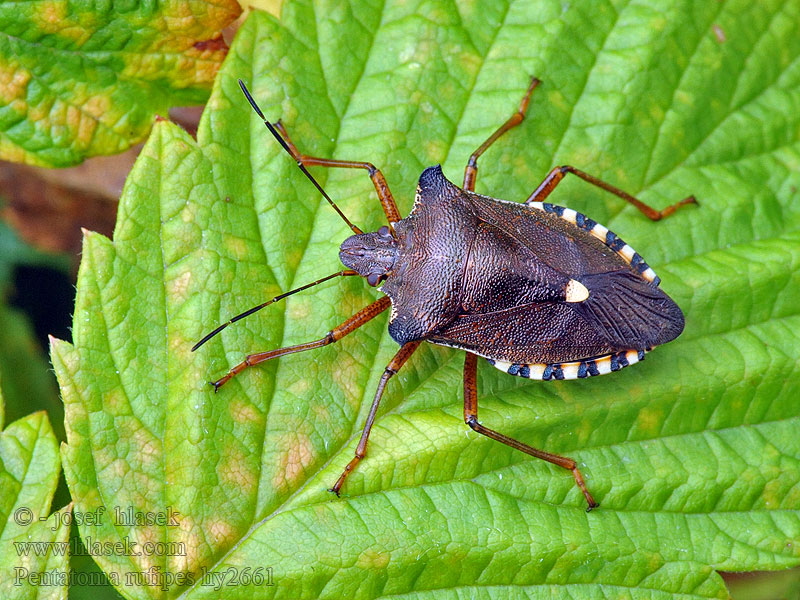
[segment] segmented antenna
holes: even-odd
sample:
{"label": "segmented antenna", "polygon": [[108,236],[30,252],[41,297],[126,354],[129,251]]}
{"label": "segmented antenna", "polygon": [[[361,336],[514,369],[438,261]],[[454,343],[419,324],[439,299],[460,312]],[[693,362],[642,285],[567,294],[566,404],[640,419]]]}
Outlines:
{"label": "segmented antenna", "polygon": [[263,121],[267,128],[291,157],[295,159],[299,168],[305,175],[315,186],[327,201],[355,234],[360,234],[364,232],[356,226],[347,218],[313,177],[302,163],[302,161],[296,158],[288,146],[285,141],[274,127],[265,117],[253,98],[243,81],[239,78],[238,82],[245,96],[254,110]]}
{"label": "segmented antenna", "polygon": [[353,270],[343,270],[330,275],[313,282],[274,297],[268,301],[253,307],[234,317],[208,334],[192,347],[191,352],[195,351],[204,344],[231,324],[252,314],[265,307],[286,297],[314,286],[336,277],[343,276],[353,276],[359,274]]}

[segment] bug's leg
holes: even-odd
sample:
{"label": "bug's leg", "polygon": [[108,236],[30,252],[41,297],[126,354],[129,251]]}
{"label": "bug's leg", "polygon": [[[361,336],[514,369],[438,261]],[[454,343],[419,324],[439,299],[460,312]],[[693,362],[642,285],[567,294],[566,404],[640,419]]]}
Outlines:
{"label": "bug's leg", "polygon": [[485,427],[478,422],[477,389],[477,355],[467,352],[465,359],[464,382],[464,420],[476,432],[503,443],[513,448],[571,471],[573,475],[577,485],[585,497],[588,504],[587,512],[598,506],[588,490],[576,463],[573,459],[550,453],[532,447]]}
{"label": "bug's leg", "polygon": [[693,195],[682,200],[659,211],[652,208],[626,192],[578,169],[568,165],[553,168],[542,182],[526,201],[526,205],[535,202],[542,202],[568,173],[574,174],[589,183],[609,192],[630,203],[650,219],[656,221],[668,216],[677,210],[680,206],[697,202]]}
{"label": "bug's leg", "polygon": [[519,109],[480,146],[469,158],[465,171],[463,187],[463,190],[474,191],[475,183],[477,175],[477,160],[488,148],[494,142],[506,132],[522,122],[526,113],[532,92],[540,82],[539,78],[533,77],[528,89],[520,104]]}
{"label": "bug's leg", "polygon": [[404,344],[387,366],[380,380],[358,445],[356,449],[354,458],[348,463],[342,473],[333,486],[329,490],[338,496],[345,479],[365,455],[368,439],[384,389],[389,379],[396,374],[421,343],[421,339]]}
{"label": "bug's leg", "polygon": [[280,120],[273,124],[285,141],[294,159],[300,164],[307,166],[320,166],[334,168],[361,168],[367,171],[374,186],[389,224],[399,222],[401,218],[392,194],[382,173],[372,163],[366,162],[329,159],[314,157],[301,154],[290,138],[286,129]]}
{"label": "bug's leg", "polygon": [[215,392],[230,379],[248,367],[279,357],[324,346],[335,342],[362,326],[383,312],[390,306],[391,302],[388,297],[383,297],[367,306],[341,324],[330,331],[321,339],[302,344],[249,355],[240,363],[231,368],[229,372],[217,381],[209,383],[214,387]]}

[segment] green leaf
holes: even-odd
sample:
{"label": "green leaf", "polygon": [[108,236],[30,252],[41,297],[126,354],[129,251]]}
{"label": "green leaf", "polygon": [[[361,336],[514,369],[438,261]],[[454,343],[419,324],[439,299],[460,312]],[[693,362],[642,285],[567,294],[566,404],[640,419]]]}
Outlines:
{"label": "green leaf", "polygon": [[131,1],[112,4],[69,0],[33,0],[0,2],[0,158],[44,166],[69,166],[93,155],[118,153],[144,138],[157,114],[165,116],[170,106],[202,103],[227,49],[218,32],[239,15],[240,7],[234,0],[212,0],[197,2],[176,0],[160,3]]}
{"label": "green leaf", "polygon": [[[0,434],[0,597],[11,600],[23,599],[66,598],[67,587],[69,526],[65,524],[73,508],[69,506],[48,517],[60,470],[58,444],[45,413],[39,411],[11,424]],[[0,415],[4,400],[0,392]]]}
{"label": "green leaf", "polygon": [[[81,531],[98,539],[184,543],[185,552],[145,557],[105,556],[97,560],[108,574],[148,570],[192,576],[168,592],[185,598],[218,597],[214,577],[235,577],[226,597],[591,598],[724,598],[728,595],[716,571],[778,570],[800,564],[800,378],[796,358],[800,325],[800,209],[795,197],[800,178],[800,38],[795,34],[799,3],[608,3],[571,6],[540,0],[528,3],[388,4],[288,3],[280,21],[254,13],[238,33],[194,141],[171,123],[158,123],[125,187],[113,242],[93,233],[85,238],[75,315],[74,346],[59,341],[51,349],[67,412],[66,477],[79,510],[115,505],[141,512],[179,512],[178,526],[121,526]],[[193,354],[190,347],[216,324],[279,293],[340,269],[338,246],[350,233],[267,132],[242,97],[235,79],[245,79],[270,120],[282,118],[294,141],[309,155],[371,161],[382,168],[405,216],[421,169],[441,161],[448,177],[459,184],[467,156],[517,108],[532,73],[542,78],[526,120],[481,157],[477,192],[521,202],[555,164],[574,164],[660,208],[693,192],[701,202],[655,224],[623,202],[579,181],[565,182],[551,197],[608,225],[649,260],[687,316],[685,333],[638,365],[607,377],[547,383],[512,378],[481,362],[478,372],[481,421],[533,446],[575,457],[601,507],[590,514],[569,473],[470,432],[462,420],[462,353],[425,344],[388,385],[365,458],[349,478],[339,500],[326,491],[351,458],[378,381],[397,346],[386,333],[386,314],[336,344],[248,369],[214,395],[204,382],[222,375],[246,353],[314,340],[380,295],[356,277],[330,282],[238,322]],[[314,169],[314,173],[347,215],[366,231],[385,222],[373,189],[363,171]],[[156,597],[156,588],[119,586],[127,598]]]}

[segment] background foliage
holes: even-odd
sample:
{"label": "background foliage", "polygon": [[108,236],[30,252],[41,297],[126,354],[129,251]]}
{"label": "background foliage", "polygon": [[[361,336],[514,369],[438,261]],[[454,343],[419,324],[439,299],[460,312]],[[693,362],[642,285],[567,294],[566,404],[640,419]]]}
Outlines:
{"label": "background foliage", "polygon": [[33,0],[0,2],[0,151],[0,158],[44,166],[68,166],[93,155],[118,153],[146,136],[157,113],[165,117],[169,106],[201,103],[205,98],[227,48],[218,32],[241,12],[235,0],[140,2],[101,3],[82,0]]}

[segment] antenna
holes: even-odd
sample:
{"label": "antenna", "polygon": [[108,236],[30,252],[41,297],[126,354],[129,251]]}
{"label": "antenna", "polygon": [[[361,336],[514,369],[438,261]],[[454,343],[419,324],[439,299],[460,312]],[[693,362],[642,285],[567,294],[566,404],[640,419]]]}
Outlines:
{"label": "antenna", "polygon": [[[263,121],[267,128],[291,157],[295,157],[288,145],[275,128],[265,117],[253,98],[243,81],[239,78],[238,82],[243,92],[253,109]],[[296,159],[298,167],[320,192],[327,201],[355,234],[361,234],[364,232],[353,224],[343,213],[303,165],[301,160]]]}
{"label": "antenna", "polygon": [[330,275],[313,282],[274,297],[268,301],[253,307],[234,317],[208,334],[192,347],[191,351],[194,352],[200,347],[231,324],[252,314],[265,307],[286,297],[314,286],[336,277],[343,276],[353,276],[359,274],[353,270],[343,270]]}

